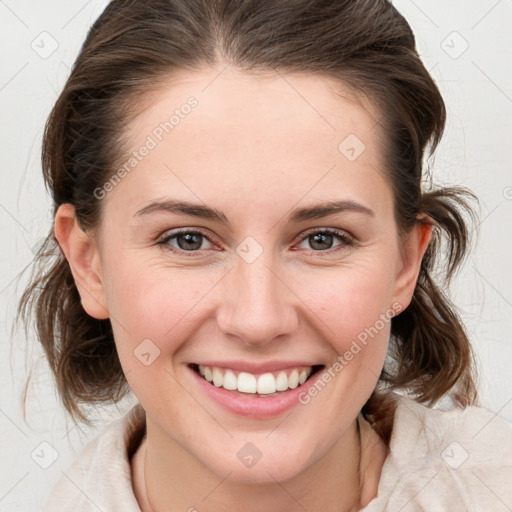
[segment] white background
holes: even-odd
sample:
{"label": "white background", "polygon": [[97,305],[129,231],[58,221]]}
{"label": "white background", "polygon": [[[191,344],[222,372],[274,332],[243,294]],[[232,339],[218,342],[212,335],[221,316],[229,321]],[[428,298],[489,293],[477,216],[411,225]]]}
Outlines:
{"label": "white background", "polygon": [[[51,227],[51,201],[44,188],[40,165],[40,145],[44,122],[63,85],[91,22],[103,11],[107,1],[89,0],[0,0],[0,56],[1,160],[0,217],[2,240],[0,284],[0,351],[0,461],[0,512],[40,510],[51,488],[85,443],[97,434],[105,424],[125,412],[134,402],[129,400],[118,407],[98,411],[96,429],[79,431],[65,416],[56,396],[48,368],[33,334],[26,340],[22,331],[12,331],[15,308],[26,279],[16,280],[16,276],[32,262],[33,250]],[[466,324],[479,359],[480,389],[483,404],[501,416],[512,421],[512,378],[509,366],[512,359],[512,168],[512,74],[510,52],[512,45],[512,0],[401,0],[393,2],[412,25],[423,60],[440,87],[448,108],[448,124],[446,134],[435,160],[434,177],[438,183],[466,185],[478,194],[481,204],[479,234],[476,247],[453,285],[452,295]],[[22,417],[21,392],[29,370],[33,365],[33,376],[27,404],[27,421]],[[52,453],[58,457],[46,470],[42,466],[52,463]],[[53,50],[52,44],[59,46],[50,56],[43,53]]]}

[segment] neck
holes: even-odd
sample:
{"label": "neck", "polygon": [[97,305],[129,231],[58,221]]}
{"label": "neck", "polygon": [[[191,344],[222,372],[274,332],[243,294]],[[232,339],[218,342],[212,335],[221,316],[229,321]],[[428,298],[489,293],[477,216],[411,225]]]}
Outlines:
{"label": "neck", "polygon": [[147,428],[147,436],[143,440],[132,461],[134,490],[142,512],[173,512],[198,509],[204,512],[215,512],[239,509],[242,502],[245,512],[270,512],[336,511],[353,512],[365,506],[376,496],[381,471],[388,449],[366,421],[360,416],[326,454],[312,463],[308,468],[287,481],[279,482],[275,480],[270,483],[242,483],[230,480],[228,475],[220,476],[205,467],[201,462],[149,422]]}

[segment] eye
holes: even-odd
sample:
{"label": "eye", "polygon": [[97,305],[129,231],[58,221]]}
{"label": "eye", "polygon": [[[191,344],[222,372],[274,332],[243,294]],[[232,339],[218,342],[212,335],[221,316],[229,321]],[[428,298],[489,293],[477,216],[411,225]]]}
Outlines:
{"label": "eye", "polygon": [[[344,232],[340,230],[329,228],[323,228],[311,231],[302,238],[302,243],[308,243],[313,250],[309,252],[316,253],[320,252],[323,253],[332,253],[354,245],[353,240]],[[336,239],[342,241],[336,245],[333,245]]]}
{"label": "eye", "polygon": [[[171,252],[190,256],[203,250],[211,249],[215,247],[206,233],[198,229],[183,228],[168,232],[157,240],[157,245],[161,245]],[[345,249],[353,246],[354,242],[351,237],[343,231],[331,228],[317,229],[309,231],[301,240],[301,243],[308,243],[312,249],[310,253],[330,253]],[[340,243],[333,245],[337,238]],[[202,246],[206,241],[207,247]]]}
{"label": "eye", "polygon": [[[179,229],[167,233],[157,241],[157,245],[162,245],[167,249],[173,252],[180,253],[193,253],[212,248],[213,244],[208,237],[203,231],[196,229]],[[203,244],[206,240],[211,246],[204,247]],[[175,245],[170,242],[175,241]]]}

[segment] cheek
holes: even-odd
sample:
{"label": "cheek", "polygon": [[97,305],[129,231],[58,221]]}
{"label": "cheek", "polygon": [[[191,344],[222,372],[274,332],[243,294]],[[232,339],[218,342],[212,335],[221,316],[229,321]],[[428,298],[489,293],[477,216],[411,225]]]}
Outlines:
{"label": "cheek", "polygon": [[[302,293],[305,297],[306,290],[316,290],[315,294],[310,296],[309,308],[314,312],[317,319],[315,325],[321,329],[321,334],[335,352],[320,380],[303,393],[300,399],[305,406],[317,404],[317,400],[327,404],[322,414],[322,421],[336,429],[341,433],[351,419],[356,416],[375,388],[381,372],[387,352],[392,314],[389,302],[391,295],[392,281],[384,267],[373,265],[368,261],[366,265],[362,264],[347,266],[326,274],[317,274],[316,279],[303,280]],[[331,438],[326,436],[323,446],[327,451]]]}
{"label": "cheek", "polygon": [[[211,275],[189,272],[185,269],[156,268],[152,266],[141,266],[131,273],[121,263],[110,272],[109,287],[111,318],[117,350],[122,368],[131,390],[139,401],[155,411],[163,407],[165,400],[161,399],[162,390],[170,394],[180,394],[183,390],[176,380],[176,368],[171,367],[173,358],[184,344],[193,337],[195,331],[201,323],[200,315],[202,300],[218,279]],[[186,408],[182,411],[178,408],[175,412],[172,420],[176,425],[185,420]]]}
{"label": "cheek", "polygon": [[107,297],[111,319],[121,362],[126,370],[139,367],[140,361],[136,359],[139,352],[145,353],[149,352],[154,360],[154,366],[158,367],[165,358],[158,358],[158,352],[170,354],[174,353],[182,342],[189,337],[194,327],[198,322],[201,301],[218,280],[218,276],[190,269],[172,269],[148,265],[136,265],[132,263],[118,261],[115,267],[106,272],[108,276]]}
{"label": "cheek", "polygon": [[316,325],[321,331],[323,337],[334,350],[336,354],[331,361],[331,376],[338,384],[331,389],[337,389],[340,394],[335,400],[346,400],[346,396],[351,395],[357,401],[366,399],[374,388],[382,369],[387,352],[393,311],[390,306],[393,288],[392,272],[387,270],[385,265],[375,265],[373,260],[323,273],[316,273],[314,278],[309,276],[302,280],[300,295],[317,318]]}
{"label": "cheek", "polygon": [[324,326],[326,335],[330,338],[338,339],[345,342],[349,339],[355,338],[360,333],[376,324],[382,329],[380,320],[383,315],[391,316],[390,301],[393,294],[393,283],[390,272],[370,264],[340,268],[324,273],[304,274],[298,293],[307,306],[316,313]]}

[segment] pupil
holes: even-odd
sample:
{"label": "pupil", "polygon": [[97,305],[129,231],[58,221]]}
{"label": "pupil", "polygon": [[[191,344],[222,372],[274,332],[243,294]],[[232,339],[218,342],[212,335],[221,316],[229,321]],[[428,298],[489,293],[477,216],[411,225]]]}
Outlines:
{"label": "pupil", "polygon": [[[201,245],[201,240],[202,234],[184,234],[186,235],[181,235],[177,238],[180,249],[187,250],[198,249]],[[185,243],[182,243],[182,240],[185,240]]]}
{"label": "pupil", "polygon": [[[315,234],[310,237],[312,247],[318,249],[329,249],[331,244],[327,243],[329,242],[333,243],[332,242],[332,235],[327,234],[323,233],[319,233]],[[322,244],[326,244],[326,242],[329,247],[322,246]]]}

